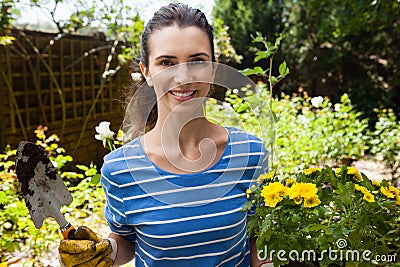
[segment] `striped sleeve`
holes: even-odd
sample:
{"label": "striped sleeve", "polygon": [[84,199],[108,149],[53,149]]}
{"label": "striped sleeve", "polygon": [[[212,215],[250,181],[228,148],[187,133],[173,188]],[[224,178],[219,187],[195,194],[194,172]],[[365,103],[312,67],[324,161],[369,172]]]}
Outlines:
{"label": "striped sleeve", "polygon": [[120,185],[111,179],[111,172],[109,171],[108,164],[105,162],[102,167],[101,172],[101,181],[105,194],[106,198],[106,202],[104,212],[106,220],[112,232],[121,236],[133,242],[136,240],[136,233],[134,227],[127,224],[127,219],[126,217],[123,196],[120,196],[122,190],[120,190]]}

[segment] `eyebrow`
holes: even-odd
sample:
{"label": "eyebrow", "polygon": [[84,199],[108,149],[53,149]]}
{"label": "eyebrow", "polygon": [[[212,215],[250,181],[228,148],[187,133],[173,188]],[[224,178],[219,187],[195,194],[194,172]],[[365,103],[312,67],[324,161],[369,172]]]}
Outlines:
{"label": "eyebrow", "polygon": [[[210,58],[210,57],[207,53],[203,52],[198,52],[200,53],[196,53],[189,56],[189,58],[192,58],[200,56],[204,56],[208,58]],[[176,56],[166,55],[162,55],[155,58],[155,60],[157,60],[163,58],[173,59],[177,57]]]}

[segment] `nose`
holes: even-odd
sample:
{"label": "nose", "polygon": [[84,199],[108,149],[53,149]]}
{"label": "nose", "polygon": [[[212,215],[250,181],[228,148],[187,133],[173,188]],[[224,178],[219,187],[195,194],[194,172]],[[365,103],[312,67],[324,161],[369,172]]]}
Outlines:
{"label": "nose", "polygon": [[183,63],[172,67],[174,68],[173,72],[174,78],[174,82],[177,84],[183,84],[191,82],[193,77],[192,78],[192,74],[187,63]]}

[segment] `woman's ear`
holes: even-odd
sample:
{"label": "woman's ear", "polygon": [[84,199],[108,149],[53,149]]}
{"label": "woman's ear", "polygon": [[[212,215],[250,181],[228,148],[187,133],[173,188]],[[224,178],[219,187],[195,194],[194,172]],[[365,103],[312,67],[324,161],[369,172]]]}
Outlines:
{"label": "woman's ear", "polygon": [[153,84],[151,76],[149,72],[149,68],[147,68],[144,66],[142,62],[139,63],[140,69],[141,71],[146,80],[146,81],[149,86],[153,86]]}

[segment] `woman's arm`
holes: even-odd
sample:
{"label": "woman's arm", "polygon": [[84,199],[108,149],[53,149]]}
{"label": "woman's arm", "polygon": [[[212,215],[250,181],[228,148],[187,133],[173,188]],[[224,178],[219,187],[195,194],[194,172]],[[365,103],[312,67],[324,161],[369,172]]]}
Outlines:
{"label": "woman's arm", "polygon": [[113,266],[120,266],[124,264],[129,263],[134,257],[135,252],[134,243],[116,234],[112,233],[110,233],[109,238],[116,240],[117,244],[117,252],[115,260]]}
{"label": "woman's arm", "polygon": [[250,240],[250,253],[251,267],[257,267],[262,263],[261,259],[260,261],[257,255],[256,240],[256,238],[255,237],[251,237]]}

